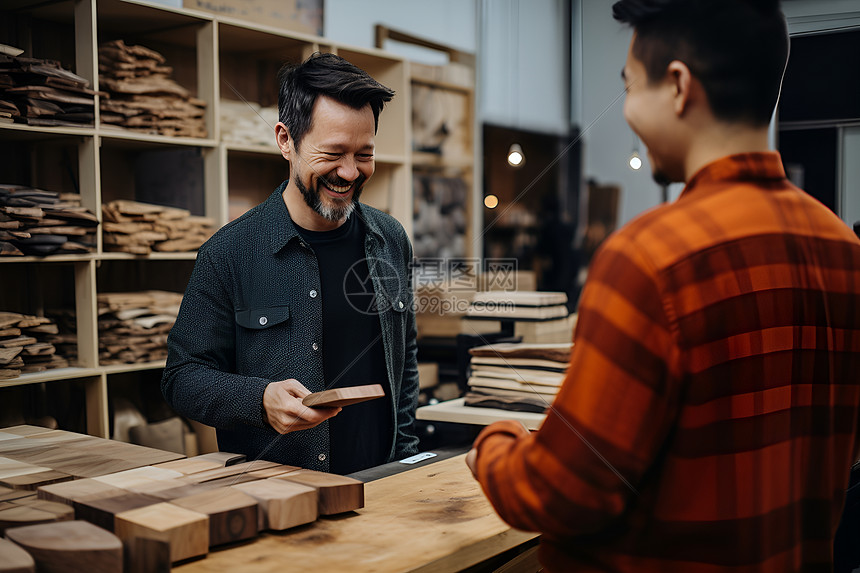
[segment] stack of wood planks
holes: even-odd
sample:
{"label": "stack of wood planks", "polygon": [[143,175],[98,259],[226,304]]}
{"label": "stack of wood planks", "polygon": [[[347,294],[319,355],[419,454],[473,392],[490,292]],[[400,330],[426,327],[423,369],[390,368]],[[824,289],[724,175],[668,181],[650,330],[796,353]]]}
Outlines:
{"label": "stack of wood planks", "polygon": [[57,355],[55,346],[47,341],[49,336],[58,334],[58,325],[52,319],[10,312],[0,312],[0,379],[16,378],[23,373],[41,372],[53,368],[69,367],[68,359]]}
{"label": "stack of wood planks", "polygon": [[95,214],[81,205],[81,196],[76,194],[52,192],[21,185],[0,184],[0,256],[40,255],[86,253],[95,249],[96,241],[95,233],[99,222]]}
{"label": "stack of wood planks", "polygon": [[140,202],[123,200],[118,200],[103,204],[103,236],[104,250],[137,254],[150,254],[153,250],[163,252],[183,252],[194,251],[213,234],[215,222],[210,218],[191,215],[187,210]]}
{"label": "stack of wood planks", "polygon": [[[90,570],[98,557],[132,565],[147,562],[147,567],[126,570],[168,570],[171,563],[206,555],[211,547],[255,538],[261,530],[279,531],[315,522],[320,515],[343,515],[364,507],[364,484],[354,479],[260,460],[245,463],[243,456],[220,451],[183,460],[181,455],[59,430],[52,431],[30,425],[0,429],[0,505],[0,527],[6,525],[5,536],[33,556],[36,562],[57,559],[78,559],[64,570]],[[58,541],[74,536],[76,549]],[[97,570],[123,571],[115,566]],[[9,549],[0,547],[0,557]],[[39,542],[51,538],[53,543]]]}
{"label": "stack of wood planks", "polygon": [[172,68],[166,65],[165,58],[157,52],[140,45],[128,46],[121,39],[101,44],[98,50],[100,88],[110,93],[110,99],[102,100],[100,106],[101,122],[120,126],[133,130],[163,135],[206,138],[207,134],[204,117],[207,102],[191,96],[187,90],[171,78]]}
{"label": "stack of wood planks", "polygon": [[279,122],[278,106],[261,107],[258,103],[222,99],[220,103],[221,137],[222,142],[240,145],[252,146],[277,147],[274,135],[274,126]]}
{"label": "stack of wood planks", "polygon": [[572,343],[545,344],[499,343],[491,345],[471,348],[470,375],[468,382],[469,390],[466,394],[464,403],[468,406],[497,408],[506,410],[543,413],[553,401],[564,379],[569,363]]}
{"label": "stack of wood planks", "polygon": [[102,365],[126,363],[137,363],[164,360],[167,355],[167,336],[176,319],[182,299],[182,293],[152,290],[132,293],[98,293],[99,360]]}
{"label": "stack of wood planks", "polygon": [[97,92],[88,88],[89,84],[88,80],[65,69],[56,61],[22,57],[16,57],[0,54],[0,123],[22,123],[39,126],[74,126],[91,125],[94,121],[95,95],[108,96],[103,92]]}

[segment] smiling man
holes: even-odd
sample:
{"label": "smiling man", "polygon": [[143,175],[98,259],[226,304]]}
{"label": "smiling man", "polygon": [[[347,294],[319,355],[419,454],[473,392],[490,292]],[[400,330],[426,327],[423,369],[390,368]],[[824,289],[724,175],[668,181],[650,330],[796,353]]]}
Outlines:
{"label": "smiling man", "polygon": [[[364,186],[374,173],[374,151],[380,111],[395,94],[346,60],[331,54],[315,54],[300,65],[284,66],[279,75],[279,120],[274,132],[282,155],[289,163],[289,178],[264,202],[220,230],[201,248],[178,317],[168,341],[168,361],[161,384],[166,400],[181,414],[217,428],[219,449],[307,468],[346,474],[417,453],[417,439],[412,429],[418,392],[415,325],[409,269],[413,251],[403,228],[394,218],[358,202]],[[306,394],[332,388],[381,383],[386,396],[342,409],[307,408],[300,402]]]}
{"label": "smiling man", "polygon": [[688,573],[832,571],[834,533],[838,525],[851,463],[857,459],[860,405],[860,241],[836,215],[787,180],[779,154],[768,149],[768,127],[778,96],[788,53],[787,26],[777,0],[623,0],[614,4],[614,16],[635,29],[623,74],[627,91],[624,116],[648,149],[656,180],[687,183],[678,200],[642,214],[608,239],[595,255],[582,296],[568,374],[538,433],[506,420],[487,427],[466,459],[500,516],[515,527],[542,532],[540,558],[547,571],[680,572]]}

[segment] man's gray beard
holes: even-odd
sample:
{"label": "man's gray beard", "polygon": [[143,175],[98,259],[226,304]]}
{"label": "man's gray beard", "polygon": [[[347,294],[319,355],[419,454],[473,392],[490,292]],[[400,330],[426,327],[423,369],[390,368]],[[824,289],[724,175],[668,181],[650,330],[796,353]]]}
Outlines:
{"label": "man's gray beard", "polygon": [[320,196],[321,192],[319,191],[315,193],[308,189],[296,173],[294,180],[304,199],[307,205],[326,220],[337,222],[349,217],[355,209],[355,205],[361,193],[361,187],[357,186],[350,201],[339,201],[334,205],[323,203]]}

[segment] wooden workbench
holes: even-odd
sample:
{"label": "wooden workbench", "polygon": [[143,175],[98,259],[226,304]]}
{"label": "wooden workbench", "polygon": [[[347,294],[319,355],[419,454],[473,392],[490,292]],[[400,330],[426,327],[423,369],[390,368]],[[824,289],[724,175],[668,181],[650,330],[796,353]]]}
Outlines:
{"label": "wooden workbench", "polygon": [[465,454],[457,456],[365,484],[365,508],[345,515],[319,519],[312,524],[276,534],[264,533],[252,542],[213,551],[205,558],[173,567],[176,573],[215,572],[269,572],[312,571],[316,573],[341,573],[345,571],[377,572],[426,572],[460,571],[534,539],[538,534],[513,530],[497,516],[464,463]]}

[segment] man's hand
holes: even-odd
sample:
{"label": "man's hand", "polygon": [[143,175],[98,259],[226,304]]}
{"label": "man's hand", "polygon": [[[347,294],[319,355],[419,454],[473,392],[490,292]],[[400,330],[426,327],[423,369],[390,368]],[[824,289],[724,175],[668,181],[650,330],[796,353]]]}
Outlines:
{"label": "man's hand", "polygon": [[311,408],[302,404],[302,399],[311,392],[295,379],[289,379],[283,381],[271,382],[265,389],[263,399],[263,407],[266,420],[272,428],[280,434],[312,428],[339,413],[342,408]]}

